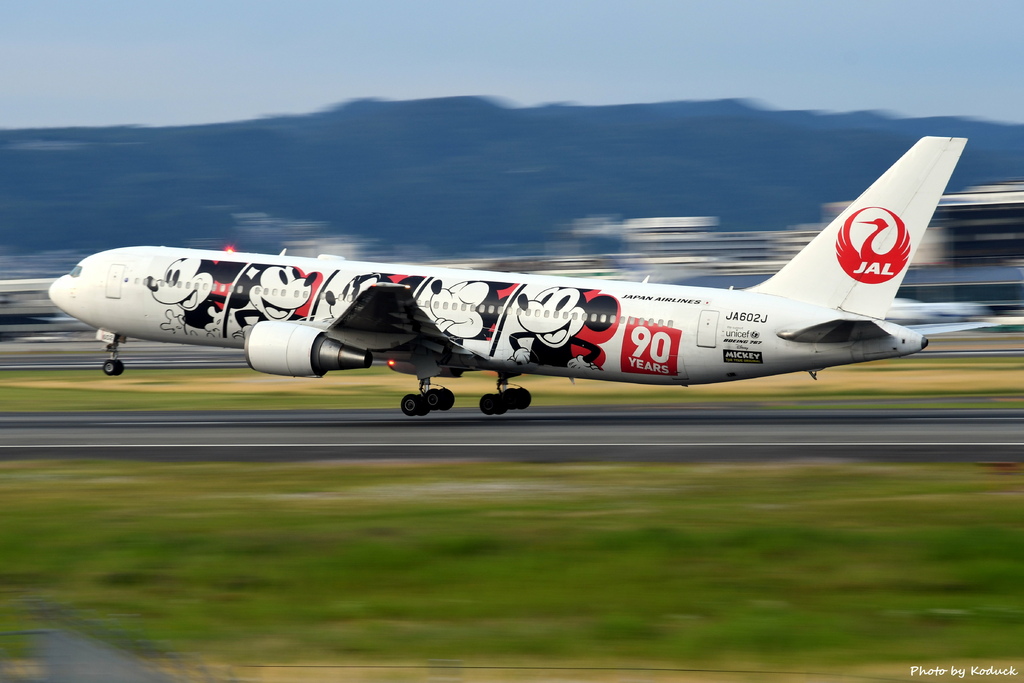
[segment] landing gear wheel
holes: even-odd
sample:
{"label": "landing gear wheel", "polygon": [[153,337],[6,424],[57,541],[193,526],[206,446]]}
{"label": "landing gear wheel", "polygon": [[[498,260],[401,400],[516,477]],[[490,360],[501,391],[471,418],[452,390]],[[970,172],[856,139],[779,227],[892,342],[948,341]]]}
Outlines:
{"label": "landing gear wheel", "polygon": [[441,409],[443,393],[441,389],[431,389],[421,396],[430,410],[437,410]]}
{"label": "landing gear wheel", "polygon": [[487,415],[500,415],[505,413],[507,408],[501,396],[497,394],[486,394],[481,397],[479,405],[482,412]]}
{"label": "landing gear wheel", "polygon": [[445,387],[440,390],[441,394],[441,399],[438,408],[442,411],[450,410],[454,406],[455,400],[455,396],[453,392]]}
{"label": "landing gear wheel", "polygon": [[424,398],[421,394],[408,394],[401,400],[401,408],[404,414],[408,416],[419,416],[426,415],[430,409]]}
{"label": "landing gear wheel", "polygon": [[109,359],[103,363],[103,372],[109,376],[117,376],[122,374],[124,370],[124,363],[118,359]]}
{"label": "landing gear wheel", "polygon": [[455,400],[455,396],[453,392],[446,388],[440,388],[436,389],[431,389],[424,394],[424,399],[431,410],[437,410],[446,411],[453,407]]}
{"label": "landing gear wheel", "polygon": [[532,397],[529,391],[523,388],[511,388],[502,393],[502,397],[507,408],[511,410],[523,410],[529,407],[532,401]]}

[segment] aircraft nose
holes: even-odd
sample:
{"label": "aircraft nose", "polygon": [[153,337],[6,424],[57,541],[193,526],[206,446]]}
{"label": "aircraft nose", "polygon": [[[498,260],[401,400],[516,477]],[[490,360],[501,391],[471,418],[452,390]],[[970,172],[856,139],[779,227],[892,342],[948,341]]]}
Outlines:
{"label": "aircraft nose", "polygon": [[50,300],[59,308],[66,313],[68,313],[69,305],[72,298],[70,278],[68,275],[64,275],[53,282],[49,288],[48,293]]}

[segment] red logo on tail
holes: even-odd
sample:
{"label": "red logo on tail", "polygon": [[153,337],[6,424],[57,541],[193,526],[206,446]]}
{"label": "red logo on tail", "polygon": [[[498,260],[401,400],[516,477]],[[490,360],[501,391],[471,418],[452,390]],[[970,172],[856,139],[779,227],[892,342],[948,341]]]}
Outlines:
{"label": "red logo on tail", "polygon": [[848,217],[840,230],[836,245],[837,259],[844,271],[855,280],[867,284],[878,284],[886,282],[900,274],[909,262],[911,247],[910,237],[902,219],[892,211],[879,207],[866,207],[855,212]]}

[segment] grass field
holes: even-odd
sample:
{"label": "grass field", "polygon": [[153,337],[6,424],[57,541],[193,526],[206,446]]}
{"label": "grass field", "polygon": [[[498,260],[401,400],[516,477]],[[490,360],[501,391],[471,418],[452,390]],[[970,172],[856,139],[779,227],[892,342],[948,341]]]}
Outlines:
{"label": "grass field", "polygon": [[[247,370],[154,370],[130,368],[124,375],[110,379],[97,370],[61,371],[12,371],[0,373],[0,411],[62,410],[187,410],[214,405],[221,409],[396,408],[401,396],[415,389],[415,378],[382,368],[334,373],[322,379],[298,379],[266,375]],[[533,392],[535,405],[611,403],[665,403],[747,401],[784,405],[795,402],[916,400],[928,401],[938,397],[961,399],[964,405],[995,399],[1005,403],[1024,404],[1021,388],[1024,384],[1023,360],[1015,358],[973,358],[939,359],[918,357],[831,368],[820,373],[816,382],[806,372],[730,383],[688,387],[659,387],[581,380],[572,385],[567,379],[533,376],[515,379]],[[480,395],[494,391],[494,373],[468,373],[464,378],[441,380],[457,394],[457,407],[475,407]]]}
{"label": "grass field", "polygon": [[[221,663],[400,663],[452,658],[475,664],[566,663],[787,668],[907,672],[905,663],[994,662],[1021,656],[1024,639],[1024,481],[973,465],[672,466],[668,465],[180,465],[67,462],[0,464],[0,587],[9,598],[29,592],[102,614],[133,614],[150,636]],[[7,614],[0,630],[25,627]]]}
{"label": "grass field", "polygon": [[[32,593],[99,614],[137,615],[138,627],[172,647],[229,664],[420,664],[432,659],[458,659],[469,665],[601,665],[824,670],[908,677],[909,665],[1021,664],[1024,620],[1024,481],[974,465],[697,466],[693,465],[267,465],[64,462],[0,464],[0,600]],[[876,407],[887,403],[1022,406],[1020,359],[931,359],[920,357],[829,369],[814,382],[806,373],[705,387],[663,388],[533,377],[521,378],[538,404],[733,402],[789,409],[835,403]],[[381,369],[340,373],[317,381],[272,377],[245,370],[166,371],[130,369],[117,379],[92,371],[0,372],[0,411],[103,410],[394,408],[416,380]],[[478,373],[447,381],[465,408],[493,389],[493,375]],[[242,668],[264,682],[326,679],[321,670]],[[360,672],[345,679],[423,680],[424,674]],[[25,628],[21,616],[0,611],[0,630]],[[599,675],[566,674],[560,680],[599,680]],[[508,671],[473,680],[510,680]]]}

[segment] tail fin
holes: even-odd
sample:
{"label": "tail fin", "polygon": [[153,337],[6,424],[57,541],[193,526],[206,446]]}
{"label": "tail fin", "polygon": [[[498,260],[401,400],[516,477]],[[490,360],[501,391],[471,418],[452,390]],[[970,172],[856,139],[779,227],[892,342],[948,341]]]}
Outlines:
{"label": "tail fin", "polygon": [[924,137],[915,145],[773,277],[750,290],[876,318],[883,318],[888,311],[966,142],[965,138]]}

